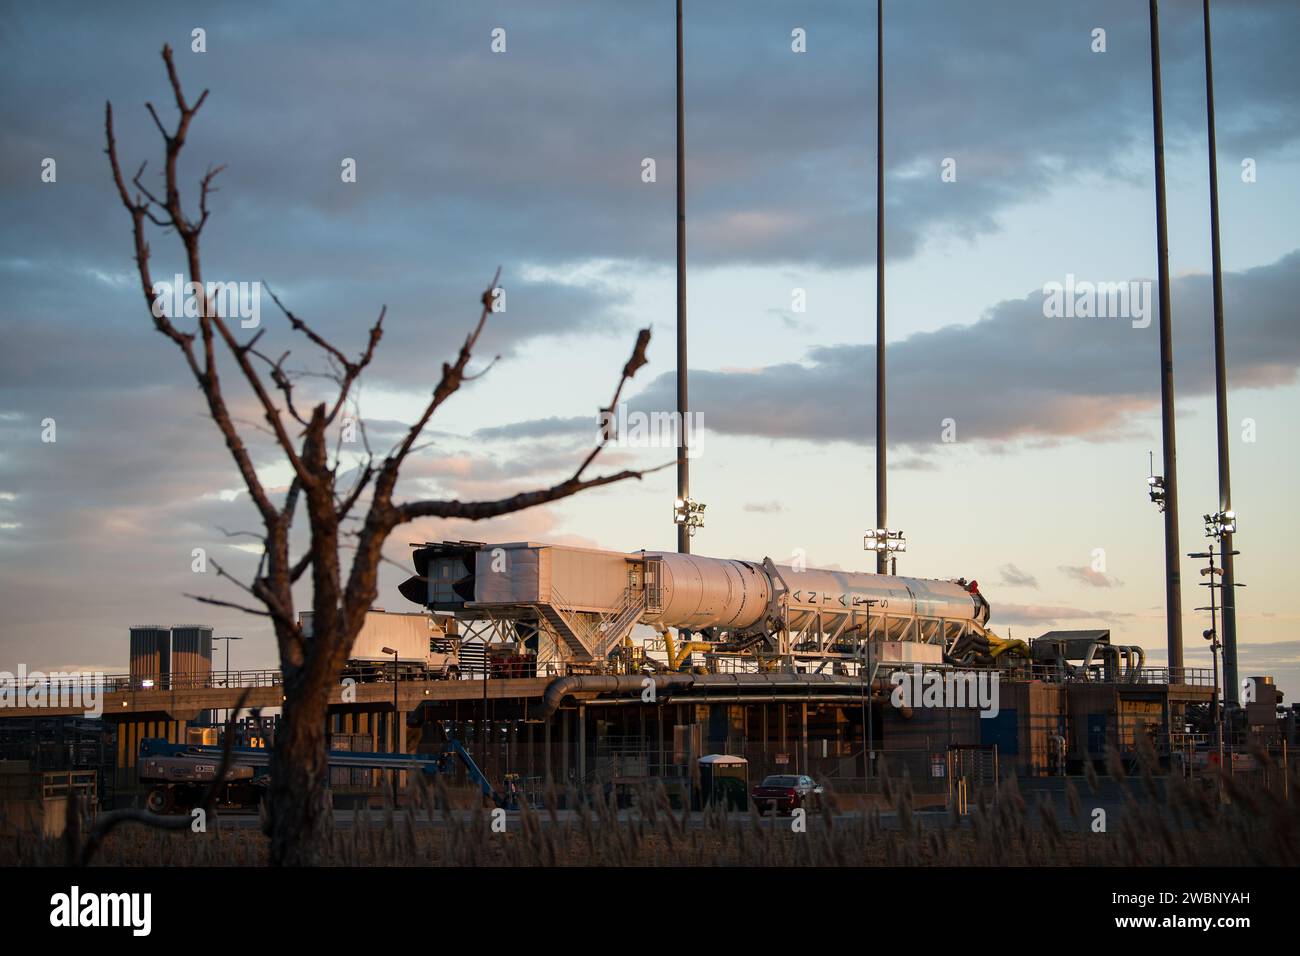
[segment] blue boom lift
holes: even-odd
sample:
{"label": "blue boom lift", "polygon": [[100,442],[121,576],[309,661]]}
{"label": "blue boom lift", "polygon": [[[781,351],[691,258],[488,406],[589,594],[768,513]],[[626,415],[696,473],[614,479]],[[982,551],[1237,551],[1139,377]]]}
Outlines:
{"label": "blue boom lift", "polygon": [[[223,754],[222,746],[174,744],[158,737],[141,740],[138,768],[140,783],[152,784],[146,803],[153,812],[164,813],[195,806],[217,773]],[[330,751],[327,758],[329,767],[421,772],[430,778],[448,772],[458,758],[483,795],[503,809],[512,801],[496,791],[458,740],[451,737],[437,754],[406,754]],[[269,781],[271,751],[267,748],[233,747],[224,783],[224,803],[255,806]]]}

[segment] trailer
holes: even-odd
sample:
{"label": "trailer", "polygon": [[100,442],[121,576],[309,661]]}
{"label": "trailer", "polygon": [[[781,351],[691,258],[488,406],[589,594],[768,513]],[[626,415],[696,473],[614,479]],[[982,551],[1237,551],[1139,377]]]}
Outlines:
{"label": "trailer", "polygon": [[[396,671],[397,679],[460,679],[459,639],[454,618],[426,613],[401,613],[372,608],[367,613],[361,630],[356,637],[342,676],[364,681],[392,680]],[[314,612],[304,611],[298,615],[305,639],[311,640]]]}
{"label": "trailer", "polygon": [[[154,813],[186,812],[199,804],[218,772],[223,754],[222,746],[175,744],[160,738],[145,738],[141,743],[138,770],[140,783],[150,786],[145,806]],[[464,747],[454,738],[449,738],[437,754],[406,754],[330,751],[327,755],[328,767],[418,772],[430,778],[450,771],[457,761],[464,765],[470,778],[484,796],[498,807],[508,808],[513,800],[495,790]],[[270,782],[271,751],[267,748],[231,747],[229,764],[217,796],[217,806],[251,809],[259,804]]]}

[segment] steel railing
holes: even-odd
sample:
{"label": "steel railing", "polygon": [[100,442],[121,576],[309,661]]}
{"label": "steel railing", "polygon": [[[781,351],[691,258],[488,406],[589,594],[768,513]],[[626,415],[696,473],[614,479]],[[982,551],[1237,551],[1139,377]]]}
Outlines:
{"label": "steel railing", "polygon": [[1147,666],[1129,669],[1121,667],[1112,669],[1110,673],[1101,665],[1095,665],[1087,669],[1078,666],[1037,663],[1015,663],[1005,669],[1008,675],[1020,679],[1037,679],[1051,682],[1070,683],[1077,682],[1127,684],[1169,684],[1210,687],[1215,686],[1211,668]]}
{"label": "steel railing", "polygon": [[[267,669],[145,675],[113,674],[98,678],[85,672],[61,679],[27,682],[28,695],[41,688],[50,700],[55,694],[91,691],[98,693],[141,693],[212,689],[274,687],[283,684],[281,670]],[[1046,682],[1167,685],[1172,684],[1210,688],[1215,687],[1212,669],[1207,668],[1140,667],[1126,671],[1121,668],[1108,675],[1103,668],[1063,668],[1055,664],[1017,663],[998,671],[1008,678],[1042,680]],[[793,657],[777,655],[709,655],[715,669],[722,672],[744,672],[795,669]],[[578,634],[596,650],[613,641],[594,624],[590,628],[579,625]],[[538,661],[537,676],[564,676],[570,672],[569,661]],[[641,609],[641,601],[620,606],[620,613],[612,619],[615,627],[625,624],[628,616]],[[989,672],[985,669],[939,664],[922,664],[923,671],[940,670]],[[434,675],[402,674],[401,680],[432,681],[443,679]],[[662,640],[649,637],[645,643],[646,650],[662,650]],[[896,667],[910,671],[915,664],[882,665],[885,669]]]}

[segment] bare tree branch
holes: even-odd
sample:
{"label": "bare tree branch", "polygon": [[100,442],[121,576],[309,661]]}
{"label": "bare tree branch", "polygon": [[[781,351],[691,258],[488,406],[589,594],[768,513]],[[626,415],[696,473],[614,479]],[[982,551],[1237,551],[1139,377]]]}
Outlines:
{"label": "bare tree branch", "polygon": [[522,493],[493,501],[417,501],[398,506],[399,524],[423,517],[452,518],[479,520],[500,516],[569,497],[581,491],[631,479],[638,479],[670,466],[674,462],[667,462],[653,468],[642,470],[627,470],[590,479],[571,478],[543,490]]}
{"label": "bare tree branch", "polygon": [[[611,436],[611,418],[614,414],[623,389],[639,369],[648,363],[646,354],[651,334],[649,328],[640,331],[631,356],[624,367],[623,372],[610,403],[602,412],[600,419],[600,440],[579,467],[573,477],[580,478],[585,471],[607,444]],[[685,427],[681,422],[678,427]]]}
{"label": "bare tree branch", "polygon": [[205,604],[233,609],[255,616],[272,617],[271,613],[264,609],[253,608],[230,601],[183,592],[183,596]]}

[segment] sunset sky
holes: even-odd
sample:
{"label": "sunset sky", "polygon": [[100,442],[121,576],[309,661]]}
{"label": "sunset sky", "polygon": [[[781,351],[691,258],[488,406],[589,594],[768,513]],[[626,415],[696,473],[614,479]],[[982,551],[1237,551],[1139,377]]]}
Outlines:
{"label": "sunset sky", "polygon": [[[509,306],[491,319],[474,367],[501,360],[442,409],[401,485],[403,496],[491,498],[556,482],[581,460],[640,326],[653,327],[649,358],[627,394],[632,409],[670,410],[674,400],[674,3],[427,2],[317,5],[309,18],[282,4],[4,5],[0,16],[0,667],[125,669],[129,625],[203,622],[246,639],[231,652],[235,667],[274,667],[274,645],[264,621],[194,603],[185,591],[236,599],[230,583],[190,572],[194,547],[247,577],[256,565],[247,540],[222,532],[257,528],[257,517],[177,350],[153,329],[135,275],[130,232],[104,157],[104,100],[113,100],[123,165],[156,183],[163,149],[143,103],[175,116],[159,50],[170,42],[188,93],[212,90],[192,129],[182,168],[191,211],[206,167],[226,163],[204,239],[206,278],[264,283],[347,352],[359,352],[381,305],[388,305],[385,336],[360,396],[371,444],[385,450],[417,411],[477,315],[477,299],[499,264]],[[1160,461],[1157,329],[1120,319],[1043,317],[1046,282],[1154,280],[1156,268],[1148,23],[1145,3],[892,1],[885,8],[890,519],[909,539],[900,574],[979,579],[999,633],[1028,638],[1053,628],[1102,627],[1164,661],[1163,521],[1146,496],[1148,450]],[[691,493],[709,506],[697,553],[781,562],[801,548],[810,565],[868,570],[861,537],[874,520],[875,4],[781,0],[687,0],[686,40],[690,386],[705,429]],[[1300,589],[1296,585],[1300,295],[1300,5],[1278,0],[1215,4],[1215,70],[1236,537],[1241,675],[1274,674],[1291,702],[1300,694]],[[1162,24],[1182,551],[1203,550],[1201,515],[1217,509],[1201,3],[1165,0]],[[620,550],[673,548],[673,470],[484,524],[427,520],[401,529],[385,553],[407,567],[409,542],[446,539],[563,541]],[[1183,563],[1186,664],[1208,666],[1206,597],[1193,559]],[[294,349],[290,367],[321,371],[324,362],[263,297],[267,351]],[[288,482],[230,368],[226,375],[268,483]],[[651,466],[672,459],[672,449],[609,450],[603,468]],[[181,271],[176,237],[152,233],[155,277]],[[395,589],[408,572],[385,565],[380,606],[412,610]],[[791,52],[793,29],[806,30],[807,52]],[[193,29],[206,30],[206,53],[191,51]],[[341,181],[343,160],[356,160],[357,182]],[[506,30],[506,52],[491,51],[493,29]],[[53,418],[58,440],[42,442],[42,420]],[[643,159],[656,160],[657,181],[642,181]],[[1092,52],[1094,28],[1106,30],[1106,52]],[[44,159],[56,160],[57,181],[42,182]],[[957,441],[940,441],[944,419],[954,420]]]}

